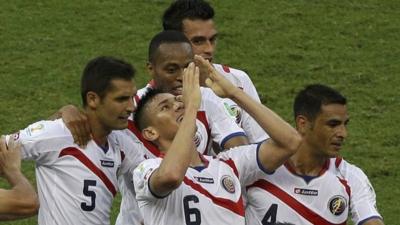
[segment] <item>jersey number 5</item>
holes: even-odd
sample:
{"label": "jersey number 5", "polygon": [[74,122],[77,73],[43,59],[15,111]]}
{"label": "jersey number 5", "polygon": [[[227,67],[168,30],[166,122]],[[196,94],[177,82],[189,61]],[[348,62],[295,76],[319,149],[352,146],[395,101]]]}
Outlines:
{"label": "jersey number 5", "polygon": [[87,202],[82,202],[81,205],[82,210],[87,211],[91,211],[95,209],[96,203],[95,205],[96,193],[92,190],[93,191],[89,190],[90,185],[91,186],[96,186],[96,180],[84,180],[83,194],[86,196],[90,197],[90,204],[86,203]]}
{"label": "jersey number 5", "polygon": [[198,203],[199,201],[198,197],[194,195],[188,195],[183,198],[183,202],[184,210],[186,225],[200,225],[201,223],[201,217],[200,210],[196,208],[190,208],[189,206],[189,202],[191,202]]}

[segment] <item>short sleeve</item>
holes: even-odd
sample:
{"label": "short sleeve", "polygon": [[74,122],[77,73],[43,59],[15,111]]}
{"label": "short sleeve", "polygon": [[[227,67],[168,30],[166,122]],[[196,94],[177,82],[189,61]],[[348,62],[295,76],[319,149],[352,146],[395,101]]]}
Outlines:
{"label": "short sleeve", "polygon": [[7,138],[13,137],[15,140],[20,142],[22,147],[21,152],[22,159],[27,160],[35,160],[39,164],[50,164],[54,162],[58,157],[59,152],[64,147],[68,145],[73,143],[73,139],[68,130],[60,120],[56,120],[54,121],[41,121],[34,123],[30,125],[26,128],[12,135],[8,135]]}
{"label": "short sleeve", "polygon": [[139,206],[140,205],[140,201],[152,201],[158,199],[158,196],[154,195],[151,190],[149,185],[149,181],[152,174],[160,165],[161,164],[161,160],[162,159],[159,158],[155,159],[150,159],[146,160],[139,165],[134,171],[133,176],[134,186],[136,194],[136,198],[139,202]]}
{"label": "short sleeve", "polygon": [[376,204],[376,195],[374,190],[368,178],[363,171],[359,168],[353,165],[347,164],[348,168],[348,173],[346,177],[350,186],[352,191],[350,201],[350,207],[352,220],[355,224],[359,224],[371,218],[382,218],[377,209]]}
{"label": "short sleeve", "polygon": [[240,146],[236,147],[224,152],[220,153],[218,156],[222,161],[229,162],[230,159],[238,173],[238,177],[241,183],[242,187],[245,187],[253,183],[257,180],[264,176],[268,172],[259,164],[258,159],[258,150],[261,144],[255,144]]}
{"label": "short sleeve", "polygon": [[222,149],[226,142],[230,139],[237,136],[246,136],[244,130],[238,126],[234,120],[230,117],[224,106],[222,99],[217,96],[209,89],[203,88],[202,94],[204,99],[203,105],[209,124],[213,141],[219,144]]}

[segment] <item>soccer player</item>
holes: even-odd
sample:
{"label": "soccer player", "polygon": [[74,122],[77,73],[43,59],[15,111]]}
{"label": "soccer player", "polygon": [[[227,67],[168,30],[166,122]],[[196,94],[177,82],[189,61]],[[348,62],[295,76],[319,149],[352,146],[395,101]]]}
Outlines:
{"label": "soccer player", "polygon": [[[218,35],[213,18],[214,18],[214,11],[210,4],[203,0],[177,0],[172,3],[164,13],[162,23],[164,30],[177,30],[184,33],[191,43],[194,54],[199,55],[211,62],[213,61]],[[255,120],[251,117],[235,103],[231,100],[225,97],[224,104],[232,117],[237,123],[245,131],[250,143],[256,143],[265,140],[268,136]],[[243,71],[218,64],[213,64],[216,70],[226,78],[232,82],[235,86],[241,89],[259,103],[260,101],[258,94],[254,85],[248,75]],[[200,68],[201,72],[204,69]]]}
{"label": "soccer player", "polygon": [[199,69],[191,62],[183,76],[183,103],[176,100],[174,96],[169,93],[149,93],[141,100],[136,111],[135,118],[142,133],[143,137],[155,144],[166,155],[162,158],[149,159],[140,164],[134,171],[134,183],[137,199],[146,224],[245,224],[244,215],[244,208],[241,189],[266,173],[271,173],[296,151],[301,141],[300,137],[294,129],[269,109],[253,100],[241,90],[217,73],[213,67],[206,60],[196,57],[210,72],[210,78],[206,80],[206,84],[221,97],[229,97],[249,112],[271,136],[269,140],[256,144],[237,147],[222,153],[215,157],[201,155],[195,149],[195,144],[193,140],[196,130],[196,115],[201,103],[201,96],[199,84]]}
{"label": "soccer player", "polygon": [[21,162],[20,145],[11,140],[7,147],[5,137],[1,137],[0,142],[0,174],[7,179],[12,188],[10,190],[0,189],[0,221],[5,220],[11,220],[23,218],[35,215],[39,207],[39,203],[37,199],[37,195],[33,187],[21,172],[20,168],[21,166]]}
{"label": "soccer player", "polygon": [[[135,99],[139,103],[141,97],[151,90],[158,89],[172,94],[177,96],[182,94],[182,74],[184,69],[191,62],[195,60],[189,40],[181,32],[175,31],[163,31],[153,37],[149,46],[149,55],[148,70],[153,79],[148,84],[145,88],[140,89]],[[220,98],[213,93],[209,88],[201,88],[202,98],[202,103],[198,111],[196,123],[197,127],[195,136],[196,150],[202,154],[213,154],[211,150],[211,141],[218,143],[220,149],[227,149],[248,143],[243,130],[232,119],[226,111]],[[120,181],[120,190],[123,195],[119,214],[116,224],[121,225],[134,224],[138,224],[138,210],[134,198],[134,194],[129,191],[133,187],[128,187],[132,181],[131,178],[123,178],[129,180]],[[143,138],[135,123],[130,121],[129,128],[132,133],[133,139],[139,139],[143,144],[147,158],[159,157],[162,153],[154,144]]]}
{"label": "soccer player", "polygon": [[36,174],[40,205],[38,221],[39,225],[54,224],[62,225],[73,224],[110,224],[110,211],[113,199],[117,190],[117,174],[133,169],[124,157],[123,149],[130,146],[125,141],[126,136],[120,135],[117,130],[125,129],[128,125],[128,118],[134,110],[134,104],[132,99],[136,92],[136,88],[132,79],[135,71],[131,65],[121,60],[110,57],[99,57],[90,61],[85,67],[81,82],[81,95],[84,107],[92,132],[92,139],[84,149],[74,143],[73,137],[61,119],[53,121],[41,121],[31,125],[10,137],[22,143],[22,158],[27,159],[33,159],[36,163]]}
{"label": "soccer player", "polygon": [[354,224],[383,225],[382,218],[376,208],[375,193],[367,177],[361,169],[347,162],[340,157],[340,151],[347,136],[347,124],[349,120],[346,104],[346,98],[337,91],[324,85],[309,85],[296,96],[294,104],[294,113],[297,129],[303,138],[303,142],[296,154],[291,157],[285,164],[276,170],[274,174],[269,174],[247,187],[247,194],[248,202],[246,210],[246,220],[249,225],[261,224],[266,225],[274,224],[278,222],[286,222],[298,225],[317,224],[345,224],[350,213]]}

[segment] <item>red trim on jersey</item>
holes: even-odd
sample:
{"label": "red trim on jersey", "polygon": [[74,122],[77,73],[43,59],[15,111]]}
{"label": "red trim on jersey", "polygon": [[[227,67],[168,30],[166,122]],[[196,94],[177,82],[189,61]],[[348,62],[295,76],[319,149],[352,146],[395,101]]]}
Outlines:
{"label": "red trim on jersey", "polygon": [[346,191],[349,197],[350,200],[351,190],[351,189],[346,180],[342,179],[338,177],[339,180],[345,188]]}
{"label": "red trim on jersey", "polygon": [[208,151],[209,141],[210,143],[211,132],[206,115],[205,111],[198,111],[197,114],[197,119],[204,124],[205,127],[207,132],[207,143],[205,148],[202,154],[208,154],[207,149]]}
{"label": "red trim on jersey", "polygon": [[241,195],[237,203],[231,200],[214,196],[211,194],[200,185],[194,182],[185,176],[183,181],[184,183],[205,196],[206,197],[210,199],[213,203],[231,211],[243,217],[244,217],[245,213],[242,196]]}
{"label": "red trim on jersey", "polygon": [[105,185],[113,195],[115,198],[116,193],[116,189],[113,184],[103,171],[96,166],[87,156],[82,153],[79,149],[71,147],[69,147],[62,150],[61,151],[59,155],[59,158],[65,156],[71,156],[76,158],[90,170],[98,177],[102,180]]}
{"label": "red trim on jersey", "polygon": [[122,162],[125,158],[125,153],[122,151],[120,151],[121,156],[121,160]]}
{"label": "red trim on jersey", "polygon": [[137,137],[152,154],[156,157],[162,157],[164,154],[152,143],[145,139],[144,138],[139,130],[136,126],[134,122],[130,120],[128,120],[128,129]]}
{"label": "red trim on jersey", "polygon": [[230,73],[230,69],[229,66],[225,65],[222,65],[223,70],[227,73]]}
{"label": "red trim on jersey", "polygon": [[332,223],[328,221],[327,220],[316,213],[284,191],[277,186],[265,180],[258,180],[253,184],[248,187],[249,188],[253,187],[257,187],[262,189],[273,195],[282,201],[288,206],[298,213],[300,215],[311,223],[313,224],[324,225],[345,225],[346,221],[342,223],[338,224]]}
{"label": "red trim on jersey", "polygon": [[[327,159],[319,172],[317,176],[321,176],[322,175],[329,169],[330,161],[328,160]],[[293,166],[291,165],[289,161],[286,161],[284,164],[284,165],[288,171],[295,175],[299,176],[303,176],[301,175],[297,174]]]}
{"label": "red trim on jersey", "polygon": [[235,164],[233,160],[232,159],[226,160],[221,159],[221,161],[225,163],[232,168],[236,176],[239,178],[239,174]]}
{"label": "red trim on jersey", "polygon": [[337,169],[339,167],[341,163],[343,158],[341,157],[336,157],[335,161],[335,165]]}

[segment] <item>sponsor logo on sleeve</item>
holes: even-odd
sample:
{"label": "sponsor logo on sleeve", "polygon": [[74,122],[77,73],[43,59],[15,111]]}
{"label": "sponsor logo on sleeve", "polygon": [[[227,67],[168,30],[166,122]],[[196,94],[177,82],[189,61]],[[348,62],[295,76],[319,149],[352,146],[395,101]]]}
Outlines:
{"label": "sponsor logo on sleeve", "polygon": [[346,200],[343,196],[337,195],[331,198],[328,203],[328,208],[333,215],[338,216],[342,214],[345,210],[347,206]]}
{"label": "sponsor logo on sleeve", "polygon": [[101,162],[101,166],[106,167],[113,168],[114,166],[114,161],[104,160],[100,160]]}
{"label": "sponsor logo on sleeve", "polygon": [[201,183],[205,183],[212,184],[214,183],[214,179],[213,178],[203,177],[194,177],[194,179]]}
{"label": "sponsor logo on sleeve", "polygon": [[318,196],[318,190],[307,189],[299,188],[294,188],[294,193],[297,194],[311,196]]}

